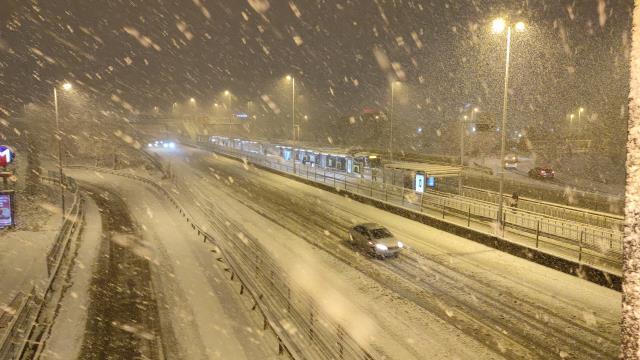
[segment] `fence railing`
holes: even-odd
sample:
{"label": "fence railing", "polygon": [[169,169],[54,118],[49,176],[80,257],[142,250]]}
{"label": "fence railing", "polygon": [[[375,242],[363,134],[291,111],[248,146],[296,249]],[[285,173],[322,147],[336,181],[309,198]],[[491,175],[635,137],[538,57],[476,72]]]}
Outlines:
{"label": "fence railing", "polygon": [[[70,178],[66,177],[66,187],[74,196],[72,204],[67,212],[60,230],[57,235],[53,244],[49,250],[46,256],[48,277],[45,288],[41,292],[34,286],[29,293],[23,300],[20,306],[13,316],[11,321],[4,335],[0,340],[0,359],[10,359],[21,358],[26,354],[34,355],[42,346],[40,340],[44,334],[44,330],[49,328],[50,324],[38,324],[37,320],[42,313],[47,300],[51,297],[53,285],[56,280],[71,239],[79,230],[82,225],[83,201],[78,193],[78,189],[74,181],[67,182]],[[41,177],[42,181],[59,184],[59,179],[56,172],[54,177]]]}
{"label": "fence railing", "polygon": [[[593,265],[610,267],[618,270],[621,266],[623,232],[605,228],[548,216],[523,209],[505,206],[502,216],[504,225],[497,234],[508,241],[523,243],[536,248],[550,250],[557,249],[563,253],[570,252],[575,260],[582,262],[588,261]],[[295,175],[313,181],[325,184],[341,190],[394,204],[410,210],[455,221],[464,226],[477,229],[479,225],[483,225],[485,231],[494,231],[498,217],[498,204],[448,193],[427,190],[423,194],[410,189],[357,177],[352,177],[342,173],[306,165],[296,164]],[[245,158],[254,163],[279,171],[294,174],[291,162],[270,159],[259,155],[208,143],[201,143],[200,145],[220,153],[237,158]]]}
{"label": "fence railing", "polygon": [[[206,228],[195,223],[193,217],[165,187],[148,178],[106,169],[100,169],[82,166],[74,166],[130,178],[148,184],[165,196],[174,206],[179,213],[203,241],[214,244],[220,253],[221,258],[229,267],[230,279],[240,281],[240,293],[248,292],[254,301],[254,310],[259,310],[263,317],[263,329],[271,329],[277,338],[279,354],[286,353],[294,359],[321,358],[334,359],[359,359],[368,360],[374,358],[365,347],[357,342],[341,324],[328,315],[316,301],[307,295],[306,291],[297,285],[283,269],[273,261],[270,255],[260,242],[252,238],[242,227],[215,216],[208,218],[210,226]],[[189,191],[180,191],[182,195]],[[241,239],[237,234],[243,234]]]}
{"label": "fence railing", "polygon": [[[570,206],[577,206],[599,212],[608,212],[620,215],[623,213],[624,203],[624,197],[598,192],[592,192],[571,188],[570,192],[562,193],[555,190],[549,190],[546,185],[539,183],[532,183],[527,181],[512,179],[505,179],[504,185],[507,193],[518,192],[521,196],[526,197],[544,202],[550,202]],[[496,176],[480,173],[467,173],[463,173],[463,183],[472,187],[480,187],[497,191],[499,186],[499,181]]]}
{"label": "fence railing", "polygon": [[[552,203],[524,197],[520,197],[518,201],[518,208],[543,215],[562,219],[618,231],[623,231],[624,223],[623,216],[598,212],[593,210],[576,208]],[[463,196],[497,204],[498,200],[499,194],[493,191],[464,186],[463,189]],[[503,201],[507,203],[511,196],[510,194],[503,194]],[[457,185],[455,188],[450,190],[457,192]]]}

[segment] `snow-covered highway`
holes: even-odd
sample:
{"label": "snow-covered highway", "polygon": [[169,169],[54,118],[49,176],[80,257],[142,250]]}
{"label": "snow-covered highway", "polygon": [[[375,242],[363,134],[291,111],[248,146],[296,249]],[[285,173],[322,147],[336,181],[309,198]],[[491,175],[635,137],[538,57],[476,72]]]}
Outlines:
{"label": "snow-covered highway", "polygon": [[[335,315],[355,337],[369,342],[381,354],[396,358],[581,358],[588,359],[617,357],[621,294],[613,291],[407,219],[239,162],[200,150],[184,148],[171,152],[158,151],[177,176],[175,191],[193,210],[203,213],[202,221],[214,216],[242,223],[248,232],[270,250],[272,256],[315,298]],[[370,259],[345,244],[347,229],[356,223],[375,221],[390,228],[410,248],[400,258],[383,261]]]}

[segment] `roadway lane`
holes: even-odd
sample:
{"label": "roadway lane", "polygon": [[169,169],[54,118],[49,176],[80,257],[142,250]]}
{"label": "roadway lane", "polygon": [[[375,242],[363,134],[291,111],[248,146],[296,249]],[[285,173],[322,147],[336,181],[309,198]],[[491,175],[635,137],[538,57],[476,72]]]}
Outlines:
{"label": "roadway lane", "polygon": [[[550,357],[595,359],[617,357],[621,294],[564,274],[363,204],[285,178],[226,158],[216,157],[200,150],[184,149],[178,153],[162,153],[181,177],[179,183],[189,184],[180,191],[193,191],[204,208],[209,200],[219,202],[223,197],[241,204],[270,222],[294,233],[296,241],[305,241],[347,267],[356,270],[365,277],[358,285],[384,288],[399,306],[389,309],[391,317],[404,319],[414,335],[408,347],[419,354],[427,350],[421,345],[426,333],[421,321],[437,319],[440,327],[465,339],[459,347],[482,345],[485,350],[509,358],[546,358]],[[371,220],[385,224],[411,248],[398,259],[383,261],[369,259],[345,245],[346,230],[355,223]],[[398,332],[396,327],[384,324],[385,319],[377,315],[373,317],[382,328],[397,337],[408,335]],[[469,353],[461,351],[458,356],[469,357]],[[486,351],[483,357],[492,357]],[[401,311],[411,309],[411,313]]]}
{"label": "roadway lane", "polygon": [[[127,348],[118,344],[119,337],[161,339],[163,353],[153,358],[182,359],[276,359],[276,340],[269,331],[263,331],[258,316],[250,310],[251,304],[237,292],[235,285],[226,278],[227,274],[212,252],[212,248],[193,235],[192,228],[176,212],[172,204],[154,189],[137,181],[113,175],[78,169],[68,169],[66,173],[94,191],[95,198],[101,200],[105,208],[115,209],[121,217],[112,219],[113,229],[105,227],[103,245],[106,249],[116,248],[130,257],[125,259],[120,252],[101,257],[101,261],[107,262],[120,273],[108,273],[102,276],[105,282],[123,281],[113,286],[117,291],[95,285],[100,297],[92,297],[92,302],[99,301],[104,313],[115,317],[130,318],[122,309],[137,306],[122,295],[130,292],[141,297],[137,284],[150,292],[144,303],[154,304],[154,312],[144,310],[139,316],[154,316],[155,328],[151,335],[140,329],[140,321],[119,321],[121,328],[115,327],[108,317],[98,313],[93,321],[102,323],[102,327],[112,332],[109,337],[87,328],[86,337],[106,349],[102,354],[121,354],[120,358],[127,358]],[[121,264],[143,262],[145,272]],[[87,346],[85,355],[98,353],[95,346]]]}

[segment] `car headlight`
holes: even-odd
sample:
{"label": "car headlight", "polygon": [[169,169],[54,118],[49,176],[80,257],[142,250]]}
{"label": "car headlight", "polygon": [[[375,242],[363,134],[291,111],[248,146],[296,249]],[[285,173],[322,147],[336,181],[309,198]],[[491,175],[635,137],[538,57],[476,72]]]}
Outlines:
{"label": "car headlight", "polygon": [[170,148],[175,148],[175,143],[174,142],[170,142],[169,145]]}
{"label": "car headlight", "polygon": [[153,144],[149,143],[148,146],[149,147],[153,147]]}
{"label": "car headlight", "polygon": [[399,248],[403,248],[404,246],[405,245],[401,242],[399,241],[398,240],[397,245]]}
{"label": "car headlight", "polygon": [[376,249],[383,251],[389,250],[388,249],[388,247],[386,245],[382,244],[377,244],[375,245]]}

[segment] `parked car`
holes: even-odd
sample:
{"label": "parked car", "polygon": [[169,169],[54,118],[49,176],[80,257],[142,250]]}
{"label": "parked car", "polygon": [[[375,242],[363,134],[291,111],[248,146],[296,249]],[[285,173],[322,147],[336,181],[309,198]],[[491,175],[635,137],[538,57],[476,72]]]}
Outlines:
{"label": "parked car", "polygon": [[383,258],[397,256],[400,251],[404,248],[404,244],[396,238],[394,236],[389,230],[379,224],[371,223],[365,223],[353,227],[349,232],[349,240],[354,247],[360,248],[375,256]]}
{"label": "parked car", "polygon": [[554,170],[548,167],[533,167],[528,173],[529,177],[537,179],[545,180],[549,180],[554,178],[555,174]]}

